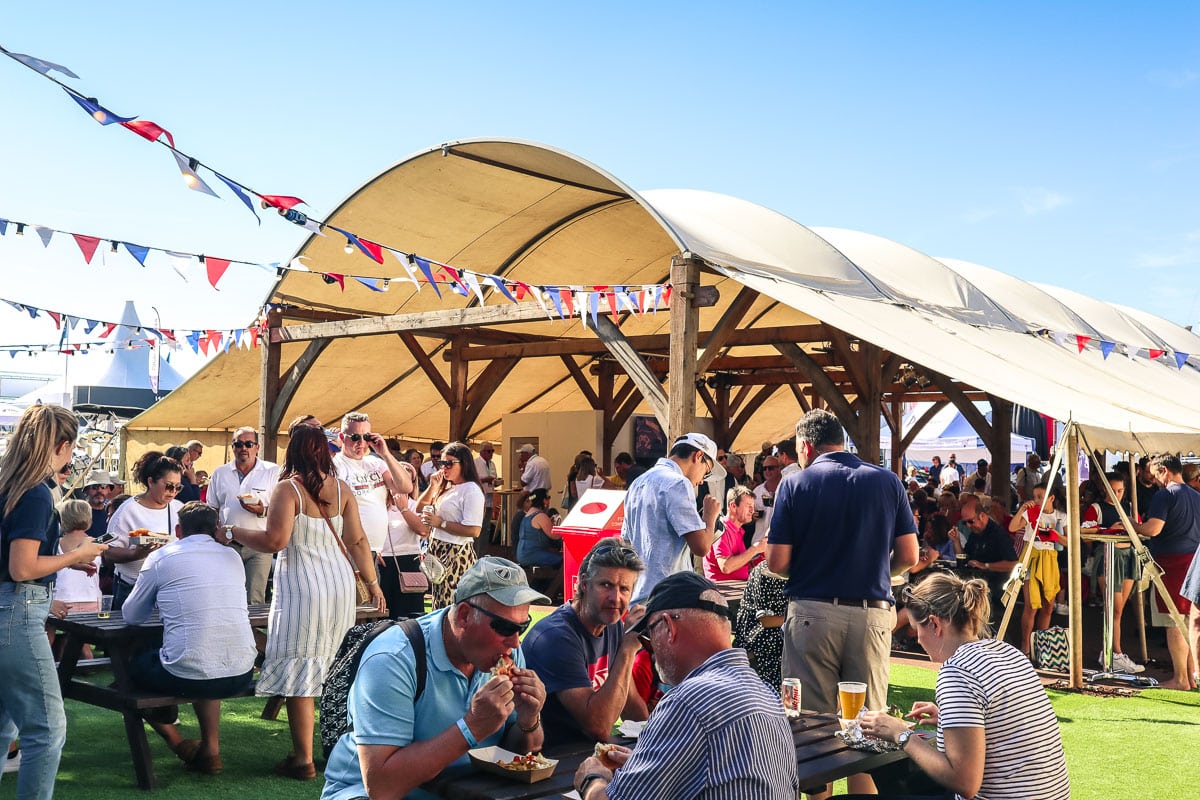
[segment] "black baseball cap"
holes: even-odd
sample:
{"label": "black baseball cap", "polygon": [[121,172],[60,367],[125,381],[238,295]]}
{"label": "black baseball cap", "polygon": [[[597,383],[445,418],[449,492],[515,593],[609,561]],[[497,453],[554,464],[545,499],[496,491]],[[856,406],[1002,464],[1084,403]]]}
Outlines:
{"label": "black baseball cap", "polygon": [[633,630],[640,633],[645,630],[649,619],[654,613],[671,610],[696,608],[712,612],[729,619],[729,606],[723,602],[719,603],[701,597],[707,592],[712,592],[719,598],[718,588],[713,582],[694,572],[679,572],[671,575],[659,582],[652,591],[646,603],[646,613]]}

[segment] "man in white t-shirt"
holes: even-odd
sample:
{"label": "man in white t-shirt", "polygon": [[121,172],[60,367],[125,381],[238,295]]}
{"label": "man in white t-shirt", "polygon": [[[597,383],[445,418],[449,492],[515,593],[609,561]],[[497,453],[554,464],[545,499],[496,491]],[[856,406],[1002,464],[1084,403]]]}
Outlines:
{"label": "man in white t-shirt", "polygon": [[523,485],[522,495],[518,499],[518,506],[522,503],[525,497],[531,492],[539,488],[549,491],[551,487],[550,466],[548,460],[537,454],[534,445],[528,443],[519,448],[518,453],[521,459],[521,481]]}
{"label": "man in white t-shirt", "polygon": [[336,476],[347,483],[355,495],[361,522],[372,553],[378,553],[386,540],[388,528],[387,499],[389,495],[400,495],[398,502],[403,507],[405,498],[412,490],[412,479],[390,452],[383,437],[372,432],[368,415],[361,412],[350,412],[343,417],[340,430],[341,452],[332,457]]}
{"label": "man in white t-shirt", "polygon": [[[266,511],[270,496],[277,482],[280,468],[276,464],[258,458],[259,448],[258,434],[255,428],[246,426],[235,431],[232,442],[234,460],[215,469],[210,477],[206,503],[217,510],[221,523],[262,531],[266,530]],[[261,552],[234,542],[233,547],[241,556],[245,572],[247,603],[262,604],[266,602],[266,591],[274,554]]]}
{"label": "man in white t-shirt", "polygon": [[801,471],[801,467],[798,461],[796,448],[796,444],[794,438],[785,438],[776,444],[774,448],[774,456],[778,461],[781,468],[781,476],[784,477]]}
{"label": "man in white t-shirt", "polygon": [[441,459],[442,453],[445,447],[445,442],[437,441],[431,444],[430,449],[430,458],[422,463],[421,468],[421,476],[427,484],[434,473],[441,469],[438,465]]}
{"label": "man in white t-shirt", "polygon": [[774,508],[774,497],[782,478],[782,466],[777,456],[767,456],[762,463],[764,482],[753,489],[754,499],[754,507],[756,514],[755,530],[753,540],[755,544],[766,539],[769,532]]}
{"label": "man in white t-shirt", "polygon": [[494,490],[500,483],[500,477],[497,466],[494,460],[494,445],[489,442],[482,442],[480,446],[479,454],[475,459],[476,471],[484,493],[484,513],[482,529],[479,536],[476,540],[477,555],[482,555],[482,548],[490,541],[492,525],[492,514],[494,506]]}

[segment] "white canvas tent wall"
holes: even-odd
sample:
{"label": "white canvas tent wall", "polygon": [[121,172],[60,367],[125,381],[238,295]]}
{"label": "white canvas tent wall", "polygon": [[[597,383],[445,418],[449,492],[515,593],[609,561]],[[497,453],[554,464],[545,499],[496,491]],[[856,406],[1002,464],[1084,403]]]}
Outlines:
{"label": "white canvas tent wall", "polygon": [[[945,406],[925,426],[922,431],[905,451],[905,455],[911,465],[926,466],[931,465],[933,456],[939,456],[943,464],[947,462],[949,455],[954,454],[958,463],[969,473],[973,472],[975,464],[980,458],[992,462],[992,456],[986,444],[979,436],[963,430],[969,426],[959,410],[953,406]],[[1010,461],[1006,468],[1013,464],[1023,464],[1028,453],[1034,450],[1034,440],[1013,432],[1010,436]],[[921,408],[905,416],[905,429],[912,427],[925,409]],[[885,453],[891,444],[891,433],[885,430],[881,436]]]}
{"label": "white canvas tent wall", "polygon": [[[700,330],[710,330],[743,285],[762,293],[746,316],[747,325],[771,326],[825,323],[963,383],[1058,418],[1073,418],[1087,427],[1092,440],[1117,449],[1196,450],[1200,437],[1191,401],[1200,389],[1200,372],[1190,363],[1181,370],[1144,360],[1102,359],[1097,351],[1080,354],[1035,333],[1042,329],[1063,329],[1072,316],[1042,291],[1015,279],[987,281],[891,241],[856,231],[809,228],[745,200],[698,191],[666,190],[638,193],[601,169],[554,148],[517,141],[477,140],[448,143],[403,160],[355,190],[327,221],[382,243],[464,268],[537,284],[633,285],[665,281],[672,256],[688,251],[704,259],[713,271],[702,279],[723,292],[720,304],[700,311]],[[448,428],[447,406],[404,343],[394,336],[337,339],[323,351],[285,413],[312,413],[330,421],[352,408],[370,412],[375,428],[387,434],[439,438]],[[364,316],[437,309],[464,299],[435,299],[428,286],[417,292],[390,255],[381,266],[359,255],[344,255],[340,237],[311,236],[298,251],[314,274],[289,272],[272,291],[271,302]],[[129,425],[134,445],[206,431],[218,436],[257,418],[260,357],[256,351],[230,351]],[[543,358],[520,363],[492,395],[470,435],[494,440],[505,411],[584,410],[588,405],[563,368]],[[794,399],[782,392],[764,404],[732,447],[743,450],[789,433],[798,412]],[[499,341],[532,332],[561,337],[593,337],[577,318],[571,321],[508,324],[493,331]],[[323,281],[315,271],[392,278],[388,293],[372,292],[347,278],[345,291]],[[626,335],[667,332],[667,314],[629,318],[622,327]],[[292,364],[304,348],[285,344],[281,363]],[[445,344],[429,343],[430,355],[444,373],[438,357]],[[1086,321],[1104,335],[1108,319]]]}

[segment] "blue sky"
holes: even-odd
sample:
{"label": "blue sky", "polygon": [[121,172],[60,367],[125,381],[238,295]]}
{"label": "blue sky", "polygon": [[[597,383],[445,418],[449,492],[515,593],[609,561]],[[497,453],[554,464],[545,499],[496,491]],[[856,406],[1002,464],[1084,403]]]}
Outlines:
{"label": "blue sky", "polygon": [[[301,195],[320,218],[368,178],[411,153],[453,139],[500,135],[541,141],[586,158],[638,189],[695,188],[735,195],[777,210],[804,224],[847,227],[888,237],[934,256],[959,258],[1150,311],[1187,326],[1200,318],[1200,115],[1200,3],[1027,3],[461,3],[445,7],[404,3],[216,2],[188,6],[122,2],[8,7],[0,24],[0,45],[67,65],[82,77],[68,83],[118,113],[151,119],[172,131],[180,148],[262,192]],[[0,217],[169,249],[267,262],[288,260],[304,232],[269,216],[261,227],[222,186],[220,201],[186,190],[169,152],[117,127],[97,126],[51,83],[6,58],[0,63]],[[251,319],[273,281],[270,273],[232,267],[216,293],[195,266],[187,283],[153,256],[144,269],[124,253],[87,267],[71,239],[59,237],[45,250],[36,236],[14,237],[0,237],[1,297],[91,318],[115,318],[129,298],[147,318],[156,306],[166,327],[239,328]],[[53,326],[0,306],[0,344],[57,341]]]}

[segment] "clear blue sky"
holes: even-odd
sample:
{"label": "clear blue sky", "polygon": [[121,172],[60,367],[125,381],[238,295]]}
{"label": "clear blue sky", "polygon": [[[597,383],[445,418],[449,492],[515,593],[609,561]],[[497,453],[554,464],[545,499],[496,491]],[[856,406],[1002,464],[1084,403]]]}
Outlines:
{"label": "clear blue sky", "polygon": [[[695,188],[735,195],[777,210],[804,224],[854,228],[890,238],[930,254],[958,258],[1142,308],[1186,326],[1200,317],[1200,124],[1200,3],[1157,3],[546,3],[262,3],[217,1],[196,5],[108,3],[23,4],[3,11],[0,45],[67,65],[82,77],[69,83],[116,112],[154,120],[173,132],[179,147],[262,192],[301,195],[321,217],[361,183],[406,155],[451,139],[501,135],[545,142],[592,161],[638,189]],[[220,200],[186,190],[169,152],[115,126],[100,127],[46,80],[6,58],[0,60],[0,217],[148,245],[264,262],[288,260],[304,232],[271,216],[259,227],[242,205],[214,181]],[[239,328],[250,320],[271,285],[271,275],[233,266],[216,293],[194,266],[187,284],[162,260],[142,269],[126,254],[87,267],[71,239],[61,237],[45,251],[36,236],[13,237],[0,237],[1,297],[88,317],[115,318],[128,297],[146,317],[157,306],[165,327]],[[0,344],[57,341],[52,325],[0,306]]]}

